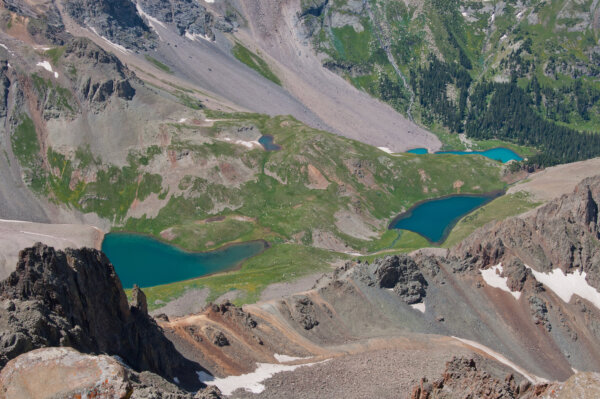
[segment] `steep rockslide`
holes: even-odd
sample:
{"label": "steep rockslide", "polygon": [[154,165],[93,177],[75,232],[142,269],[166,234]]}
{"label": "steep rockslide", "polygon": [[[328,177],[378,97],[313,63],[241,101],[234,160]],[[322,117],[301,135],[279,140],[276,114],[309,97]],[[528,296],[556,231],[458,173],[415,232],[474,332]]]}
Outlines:
{"label": "steep rockslide", "polygon": [[184,358],[164,336],[160,328],[148,315],[144,296],[138,291],[134,292],[135,302],[130,306],[113,267],[100,251],[89,249],[58,251],[39,244],[21,252],[17,270],[7,279],[0,284],[0,296],[2,303],[0,310],[0,366],[5,366],[8,361],[23,353],[37,348],[63,346],[74,348],[84,353],[117,355],[128,365],[139,371],[149,370],[173,381],[176,376],[183,385],[191,388],[200,386],[195,372],[204,370],[201,366]]}

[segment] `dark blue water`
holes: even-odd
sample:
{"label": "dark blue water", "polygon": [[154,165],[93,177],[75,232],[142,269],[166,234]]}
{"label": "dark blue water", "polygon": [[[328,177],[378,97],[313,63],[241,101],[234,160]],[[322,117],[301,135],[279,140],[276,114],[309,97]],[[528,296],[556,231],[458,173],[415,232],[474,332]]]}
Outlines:
{"label": "dark blue water", "polygon": [[425,154],[428,154],[428,150],[425,148],[417,148],[407,151],[407,153],[422,155]]}
{"label": "dark blue water", "polygon": [[426,201],[416,206],[404,214],[401,215],[392,222],[389,227],[391,229],[402,229],[415,232],[423,236],[433,243],[442,243],[459,219],[492,199],[492,196],[465,196],[458,195],[445,198]]}
{"label": "dark blue water", "polygon": [[266,151],[277,151],[281,150],[281,146],[278,145],[274,143],[274,137],[270,135],[265,135],[258,139],[259,142],[263,147]]}
{"label": "dark blue water", "polygon": [[514,160],[519,161],[523,160],[523,158],[513,151],[507,148],[500,147],[484,151],[474,151],[470,152],[464,151],[446,151],[436,152],[436,154],[449,154],[466,155],[470,155],[479,154],[494,160],[500,161],[504,163]]}
{"label": "dark blue water", "polygon": [[252,242],[233,245],[223,249],[205,253],[193,253],[187,252],[149,237],[136,234],[118,233],[112,233],[105,236],[102,246],[102,250],[108,257],[115,268],[124,288],[132,288],[135,283],[142,287],[148,287],[181,281],[227,270],[234,267],[244,260],[261,253],[265,248],[265,244],[261,242]]}

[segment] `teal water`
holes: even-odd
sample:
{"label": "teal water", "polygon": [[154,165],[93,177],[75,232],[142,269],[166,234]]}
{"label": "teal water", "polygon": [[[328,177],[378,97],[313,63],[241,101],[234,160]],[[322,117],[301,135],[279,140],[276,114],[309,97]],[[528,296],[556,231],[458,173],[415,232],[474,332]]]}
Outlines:
{"label": "teal water", "polygon": [[258,141],[263,147],[266,151],[277,151],[281,150],[281,146],[278,145],[274,143],[274,137],[270,135],[265,135],[261,137],[260,137]]}
{"label": "teal water", "polygon": [[205,253],[191,253],[143,235],[123,233],[112,233],[105,236],[102,246],[102,250],[113,264],[122,284],[125,289],[132,288],[134,284],[144,287],[148,287],[181,281],[227,270],[234,267],[244,260],[261,253],[265,248],[265,244],[261,242],[252,242],[233,245],[223,249]]}
{"label": "teal water", "polygon": [[517,154],[517,153],[507,148],[500,147],[484,151],[444,151],[436,152],[436,154],[447,154],[466,155],[470,155],[479,154],[494,160],[501,161],[502,163],[506,163],[512,160],[520,161],[524,159]]}
{"label": "teal water", "polygon": [[420,155],[428,154],[428,150],[425,148],[416,148],[408,151],[406,152],[408,153]]}
{"label": "teal water", "polygon": [[407,212],[397,217],[389,226],[390,229],[402,229],[415,232],[423,236],[433,243],[439,243],[443,242],[458,220],[475,209],[483,205],[495,197],[491,196],[477,196],[457,195],[454,196],[422,202],[411,209]]}

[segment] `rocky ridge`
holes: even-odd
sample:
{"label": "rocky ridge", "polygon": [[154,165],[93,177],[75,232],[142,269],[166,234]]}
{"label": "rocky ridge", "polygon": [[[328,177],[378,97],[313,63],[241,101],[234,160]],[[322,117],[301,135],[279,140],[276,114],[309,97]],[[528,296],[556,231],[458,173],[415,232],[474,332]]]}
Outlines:
{"label": "rocky ridge", "polygon": [[204,369],[200,366],[185,359],[164,336],[162,330],[146,312],[145,296],[138,291],[135,296],[135,303],[130,306],[113,267],[100,251],[89,249],[58,251],[39,244],[34,247],[23,250],[16,271],[6,280],[0,284],[0,296],[2,303],[0,310],[0,365],[5,366],[7,362],[21,354],[38,348],[51,347],[71,347],[81,352],[93,354],[105,353],[118,356],[129,366],[138,371],[152,371],[172,381],[177,377],[183,386],[191,388],[200,386],[195,373]]}

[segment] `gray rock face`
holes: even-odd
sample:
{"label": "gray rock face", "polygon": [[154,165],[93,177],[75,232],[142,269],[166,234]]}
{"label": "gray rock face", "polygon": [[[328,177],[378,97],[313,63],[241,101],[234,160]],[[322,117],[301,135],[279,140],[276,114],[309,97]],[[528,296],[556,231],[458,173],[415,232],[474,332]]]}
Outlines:
{"label": "gray rock face", "polygon": [[412,258],[405,256],[389,256],[385,258],[375,260],[371,267],[376,280],[376,284],[381,288],[393,289],[396,294],[401,297],[403,301],[410,305],[421,302],[426,294],[427,283],[416,262]]}
{"label": "gray rock face", "polygon": [[185,386],[196,387],[200,385],[194,371],[203,370],[201,366],[187,360],[176,351],[171,342],[166,339],[157,324],[143,310],[142,292],[138,293],[136,306],[129,307],[127,299],[112,265],[100,251],[89,249],[58,251],[38,243],[35,247],[22,250],[16,271],[0,285],[0,298],[4,306],[0,307],[0,366],[4,366],[9,360],[25,352],[38,348],[53,346],[69,346],[86,353],[106,353],[120,356],[127,364],[137,370],[149,370],[172,380],[176,375]]}
{"label": "gray rock face", "polygon": [[87,39],[78,38],[72,40],[67,44],[62,61],[70,68],[77,71],[76,86],[75,90],[82,101],[87,101],[91,104],[100,105],[106,102],[114,95],[125,100],[132,100],[136,93],[132,83],[135,78],[134,74],[126,68],[116,56],[108,53]]}
{"label": "gray rock face", "polygon": [[8,71],[8,62],[5,60],[0,60],[0,117],[7,117],[8,97],[9,89],[10,85],[10,81],[6,75]]}
{"label": "gray rock face", "polygon": [[151,49],[155,47],[158,39],[156,35],[138,14],[134,3],[130,0],[69,0],[65,2],[65,9],[73,19],[83,26],[94,28],[97,33],[111,41],[122,45],[130,49]]}
{"label": "gray rock face", "polygon": [[319,321],[317,320],[313,302],[308,297],[304,296],[294,297],[294,305],[292,309],[291,314],[292,318],[301,325],[302,325],[305,330],[310,330],[319,325]]}
{"label": "gray rock face", "polygon": [[201,35],[213,40],[215,39],[214,28],[224,31],[230,32],[236,27],[235,23],[226,18],[216,18],[195,0],[140,0],[139,3],[144,12],[162,22],[175,26],[181,36],[187,33]]}

